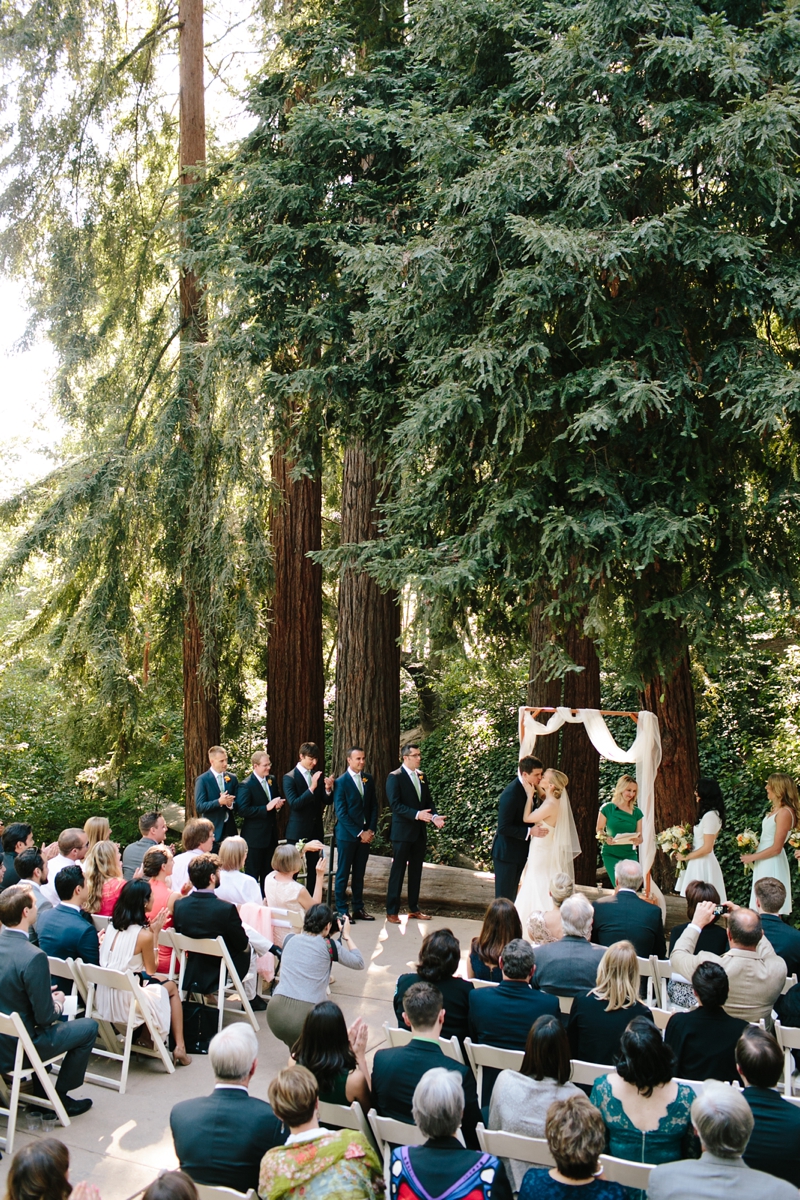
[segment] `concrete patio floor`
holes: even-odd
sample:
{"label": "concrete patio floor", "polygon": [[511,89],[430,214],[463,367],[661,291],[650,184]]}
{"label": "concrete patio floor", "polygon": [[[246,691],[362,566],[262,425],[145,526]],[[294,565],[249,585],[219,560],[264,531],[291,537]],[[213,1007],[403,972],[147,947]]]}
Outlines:
{"label": "concrete patio floor", "polygon": [[[208,1056],[195,1056],[191,1066],[177,1069],[171,1076],[154,1060],[133,1056],[126,1095],[89,1083],[74,1094],[93,1097],[95,1107],[64,1130],[57,1122],[47,1122],[42,1135],[25,1130],[25,1112],[21,1107],[15,1150],[37,1136],[58,1136],[70,1149],[72,1183],[87,1179],[98,1187],[103,1200],[129,1200],[145,1188],[161,1171],[177,1167],[169,1126],[169,1114],[174,1103],[192,1096],[207,1094],[213,1088],[213,1077]],[[436,928],[451,927],[462,946],[462,974],[470,940],[480,929],[479,921],[438,916],[429,922],[410,921],[404,916],[402,926],[386,925],[382,919],[355,925],[352,937],[366,959],[366,970],[358,973],[336,965],[330,995],[341,1007],[349,1025],[360,1014],[368,1023],[370,1031],[368,1050],[370,1057],[385,1041],[384,1022],[395,1023],[391,1001],[398,975],[413,968],[423,936]],[[269,1082],[287,1061],[286,1048],[274,1038],[266,1024],[266,1013],[259,1013],[259,1063],[250,1093],[266,1100]],[[4,1153],[0,1168],[0,1185],[3,1191],[10,1157]],[[97,1073],[108,1073],[101,1060],[93,1059],[89,1069]],[[381,910],[373,905],[372,910],[377,917]]]}

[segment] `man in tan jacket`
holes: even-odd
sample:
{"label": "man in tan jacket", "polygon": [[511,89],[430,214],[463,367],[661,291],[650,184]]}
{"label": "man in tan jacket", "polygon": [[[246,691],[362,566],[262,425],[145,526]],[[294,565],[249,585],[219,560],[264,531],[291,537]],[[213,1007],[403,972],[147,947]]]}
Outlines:
{"label": "man in tan jacket", "polygon": [[781,993],[787,977],[786,963],[775,952],[771,944],[764,935],[760,918],[755,911],[727,902],[729,949],[722,957],[709,952],[693,953],[700,931],[714,919],[714,904],[708,900],[697,904],[693,919],[678,940],[670,956],[670,962],[674,971],[690,980],[697,966],[704,961],[716,962],[722,966],[729,978],[729,996],[724,1008],[729,1015],[755,1023],[764,1018],[769,1028],[773,1006]]}

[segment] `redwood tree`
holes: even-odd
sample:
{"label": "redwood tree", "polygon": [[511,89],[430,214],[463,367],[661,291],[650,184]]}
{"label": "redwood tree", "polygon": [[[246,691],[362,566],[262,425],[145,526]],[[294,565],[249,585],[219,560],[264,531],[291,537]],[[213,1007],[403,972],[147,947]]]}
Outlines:
{"label": "redwood tree", "polygon": [[[566,724],[563,728],[563,734],[560,767],[569,778],[569,793],[582,850],[575,862],[575,877],[580,884],[596,885],[597,847],[595,833],[598,806],[597,801],[599,786],[599,755],[590,740],[583,725]],[[571,659],[581,670],[568,672],[564,679],[564,705],[571,708],[601,708],[599,660],[593,640],[585,636],[579,623],[573,621],[566,631],[565,648]]]}

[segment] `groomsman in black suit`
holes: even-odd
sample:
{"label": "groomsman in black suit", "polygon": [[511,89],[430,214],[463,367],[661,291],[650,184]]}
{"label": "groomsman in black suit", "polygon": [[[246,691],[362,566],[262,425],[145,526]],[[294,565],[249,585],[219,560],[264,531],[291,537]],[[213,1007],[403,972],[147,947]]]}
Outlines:
{"label": "groomsman in black suit", "polygon": [[[324,839],[323,816],[324,806],[332,802],[334,781],[333,777],[322,778],[322,772],[315,769],[321,754],[316,744],[307,742],[300,745],[299,760],[294,770],[284,776],[283,784],[284,794],[290,810],[286,833],[286,841],[294,845],[301,840]],[[305,854],[307,878],[313,885],[319,852],[315,851]]]}
{"label": "groomsman in black suit", "polygon": [[244,871],[257,880],[263,897],[265,879],[271,868],[271,860],[278,843],[276,813],[286,801],[275,793],[275,778],[270,774],[271,762],[269,754],[265,751],[255,752],[251,760],[252,772],[237,791],[236,811],[245,819],[240,832],[249,847]]}
{"label": "groomsman in black suit", "polygon": [[421,756],[419,745],[408,744],[401,748],[402,766],[388,775],[386,788],[387,798],[392,811],[391,835],[393,854],[386,899],[387,919],[389,923],[400,924],[399,909],[404,876],[408,867],[408,889],[409,917],[420,920],[429,920],[430,916],[419,911],[419,896],[427,839],[427,825],[432,822],[436,828],[443,828],[444,818],[436,813],[428,784],[419,768]]}
{"label": "groomsman in black suit", "polygon": [[508,785],[500,796],[497,831],[492,846],[492,854],[495,876],[495,898],[504,897],[515,901],[520,879],[527,859],[529,846],[529,834],[533,826],[523,823],[523,814],[527,800],[532,791],[537,794],[543,771],[543,764],[536,757],[526,756],[519,761],[517,778]]}
{"label": "groomsman in black suit", "polygon": [[347,754],[347,769],[336,781],[334,787],[334,802],[336,817],[336,837],[338,861],[335,885],[336,909],[341,917],[348,913],[346,893],[348,881],[352,871],[351,885],[353,904],[353,920],[371,921],[375,919],[365,911],[363,896],[363,882],[372,841],[377,827],[378,807],[373,777],[364,771],[365,751],[358,747],[352,747]]}
{"label": "groomsman in black suit", "polygon": [[228,771],[227,751],[221,746],[212,746],[208,752],[210,769],[197,778],[195,785],[195,804],[197,815],[209,819],[214,826],[214,840],[212,853],[218,852],[220,844],[226,837],[236,836],[238,831],[233,813],[238,787],[238,781],[235,775]]}

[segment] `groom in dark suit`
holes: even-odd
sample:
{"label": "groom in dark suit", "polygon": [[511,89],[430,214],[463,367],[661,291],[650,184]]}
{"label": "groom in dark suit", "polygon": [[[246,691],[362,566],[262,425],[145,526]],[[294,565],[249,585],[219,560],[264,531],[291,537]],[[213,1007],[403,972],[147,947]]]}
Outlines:
{"label": "groom in dark suit", "polygon": [[495,876],[495,896],[508,898],[513,902],[516,898],[520,880],[527,858],[529,846],[529,834],[533,827],[523,822],[524,809],[531,790],[536,793],[543,774],[543,764],[534,756],[526,756],[519,761],[517,778],[506,787],[499,799],[498,824],[492,847],[492,854]]}
{"label": "groom in dark suit", "polygon": [[399,909],[404,876],[408,867],[408,887],[409,917],[420,920],[430,920],[429,916],[419,911],[419,895],[427,838],[427,825],[432,822],[436,828],[443,828],[444,818],[436,813],[427,781],[419,770],[421,756],[419,745],[409,744],[401,748],[403,765],[388,776],[386,787],[387,798],[392,811],[391,835],[393,856],[388,885],[386,905],[388,923],[400,924]]}
{"label": "groom in dark suit", "polygon": [[336,909],[340,917],[348,913],[346,893],[348,881],[352,871],[351,885],[353,904],[353,920],[371,921],[375,919],[364,910],[363,883],[372,840],[377,827],[378,807],[373,777],[364,771],[365,751],[358,747],[352,747],[347,754],[347,769],[336,781],[334,787],[334,804],[336,816],[336,837],[338,860],[335,887]]}
{"label": "groom in dark suit", "polygon": [[275,791],[275,779],[270,773],[271,762],[269,754],[265,751],[255,752],[251,760],[252,772],[239,788],[237,793],[236,810],[244,819],[241,834],[249,846],[244,871],[257,880],[262,896],[264,892],[264,881],[271,868],[271,860],[278,843],[276,812],[286,803]]}
{"label": "groom in dark suit", "polygon": [[238,781],[235,775],[228,771],[227,751],[221,746],[212,746],[208,752],[210,769],[198,777],[195,784],[195,808],[198,816],[208,818],[214,826],[213,853],[218,852],[221,841],[230,836],[236,836],[238,831],[233,813],[238,787]]}
{"label": "groom in dark suit", "polygon": [[[284,794],[290,811],[285,836],[288,843],[295,844],[301,840],[324,839],[323,817],[324,807],[332,802],[334,779],[330,777],[323,779],[321,771],[316,769],[321,754],[316,744],[307,742],[300,746],[298,763],[293,771],[285,775],[283,781]],[[311,884],[312,892],[319,852],[313,851],[305,855],[307,879]]]}

